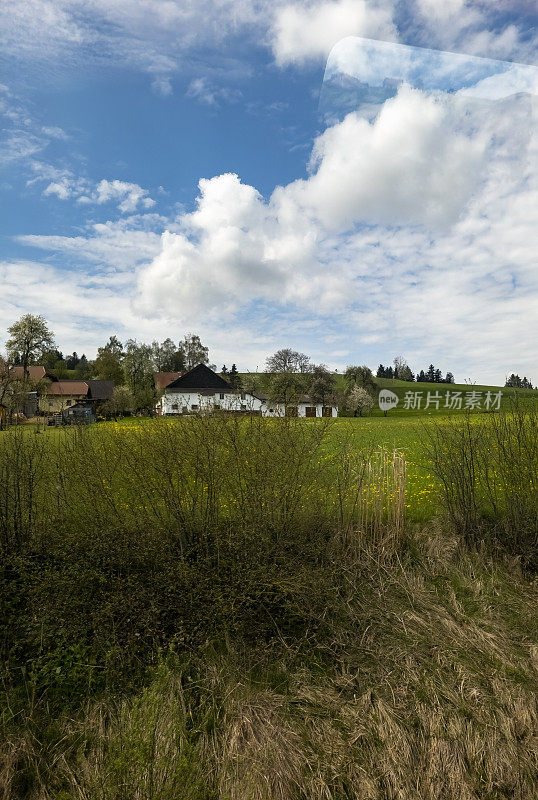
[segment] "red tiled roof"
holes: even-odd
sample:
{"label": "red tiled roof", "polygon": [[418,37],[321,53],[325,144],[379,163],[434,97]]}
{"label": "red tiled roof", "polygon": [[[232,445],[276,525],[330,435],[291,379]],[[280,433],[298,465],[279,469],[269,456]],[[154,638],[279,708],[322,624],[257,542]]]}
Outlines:
{"label": "red tiled roof", "polygon": [[183,372],[155,372],[154,377],[155,385],[157,389],[163,389],[167,386],[185,373]]}
{"label": "red tiled roof", "polygon": [[67,380],[63,381],[61,380],[56,382],[51,383],[47,393],[48,395],[59,396],[79,396],[86,397],[88,393],[88,385],[85,381],[71,380]]}
{"label": "red tiled roof", "polygon": [[[28,366],[27,369],[29,380],[33,383],[37,383],[46,376],[46,371],[44,366]],[[9,371],[12,378],[16,380],[23,380],[24,376],[24,370],[23,366],[12,366]]]}

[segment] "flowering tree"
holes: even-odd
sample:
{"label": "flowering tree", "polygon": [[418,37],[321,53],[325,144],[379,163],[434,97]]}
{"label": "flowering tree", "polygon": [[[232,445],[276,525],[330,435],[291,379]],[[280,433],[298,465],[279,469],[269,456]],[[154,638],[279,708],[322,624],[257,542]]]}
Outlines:
{"label": "flowering tree", "polygon": [[374,399],[363,387],[355,386],[351,390],[347,396],[347,407],[353,412],[354,416],[363,416],[363,413],[369,414],[374,404]]}

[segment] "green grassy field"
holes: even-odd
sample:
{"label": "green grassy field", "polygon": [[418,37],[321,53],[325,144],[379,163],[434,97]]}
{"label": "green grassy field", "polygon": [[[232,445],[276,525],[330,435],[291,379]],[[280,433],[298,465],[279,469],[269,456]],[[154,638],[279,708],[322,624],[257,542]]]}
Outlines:
{"label": "green grassy field", "polygon": [[[324,446],[327,453],[337,453],[345,443],[357,451],[372,451],[382,448],[391,451],[396,449],[404,455],[407,469],[406,510],[409,519],[414,522],[424,522],[436,516],[441,508],[439,496],[440,485],[432,470],[432,465],[426,449],[429,431],[437,424],[446,424],[464,413],[444,410],[429,413],[425,412],[392,410],[385,417],[379,409],[368,417],[342,417],[331,421],[328,427],[328,436]],[[99,422],[96,429],[111,432],[144,430],[150,432],[163,422],[144,418],[131,417],[113,422]],[[63,429],[39,428],[43,435],[50,440],[54,447],[61,447],[62,440],[71,433]],[[488,417],[484,413],[474,412],[470,416],[471,421],[478,422]],[[538,393],[523,392],[533,405],[538,404]],[[319,420],[310,420],[302,422],[307,426],[320,426],[326,424]],[[402,387],[396,387],[396,392],[406,392],[409,385],[401,381]],[[28,436],[34,431],[34,426],[27,426],[24,430]],[[176,425],[178,420],[167,420],[168,425]],[[387,385],[395,382],[381,381]]]}
{"label": "green grassy field", "polygon": [[421,419],[418,415],[397,417],[341,418],[334,421],[330,429],[327,445],[337,451],[344,442],[350,442],[356,450],[385,448],[389,451],[399,450],[405,457],[407,472],[406,509],[409,519],[416,521],[424,521],[432,518],[440,509],[437,494],[439,486],[432,473],[431,463],[428,458],[425,448],[428,426],[432,422],[427,419]]}
{"label": "green grassy field", "polygon": [[[324,446],[327,453],[336,453],[346,442],[356,451],[372,451],[382,448],[391,451],[395,449],[403,453],[407,467],[407,492],[406,507],[409,518],[414,521],[424,521],[432,518],[440,510],[437,496],[438,484],[434,478],[425,448],[426,432],[434,421],[430,416],[413,413],[406,414],[357,418],[337,418],[329,423],[327,440]],[[96,429],[110,432],[149,431],[160,425],[161,421],[133,417],[111,422],[99,422]],[[61,448],[63,440],[72,433],[65,429],[39,427],[40,434],[49,439],[53,448]],[[321,420],[305,420],[302,424],[312,427],[324,425]],[[25,426],[24,433],[28,436],[33,435],[35,426]],[[449,418],[447,414],[438,414],[435,419],[439,421]],[[168,424],[175,425],[178,421],[169,419]]]}

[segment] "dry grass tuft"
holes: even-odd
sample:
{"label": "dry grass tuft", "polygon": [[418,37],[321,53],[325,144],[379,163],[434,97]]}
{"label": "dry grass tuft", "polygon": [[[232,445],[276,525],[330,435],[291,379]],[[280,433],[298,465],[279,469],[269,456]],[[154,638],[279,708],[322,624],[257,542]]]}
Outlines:
{"label": "dry grass tuft", "polygon": [[284,800],[300,795],[304,760],[303,743],[297,731],[293,730],[286,718],[287,706],[285,699],[266,691],[234,697],[229,704],[224,720],[219,762],[219,796],[228,800]]}

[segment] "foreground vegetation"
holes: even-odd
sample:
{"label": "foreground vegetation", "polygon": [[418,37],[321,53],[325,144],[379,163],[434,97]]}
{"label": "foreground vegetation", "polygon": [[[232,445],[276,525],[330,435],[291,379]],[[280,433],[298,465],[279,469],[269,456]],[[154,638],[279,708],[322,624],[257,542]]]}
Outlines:
{"label": "foreground vegetation", "polygon": [[[0,634],[3,692],[0,702],[0,784],[5,800],[149,799],[242,800],[313,798],[535,798],[537,793],[538,639],[536,568],[536,418],[531,411],[508,415],[464,417],[423,428],[411,419],[399,431],[349,420],[315,424],[297,420],[188,419],[33,433],[15,429],[0,438]],[[430,511],[421,520],[422,496],[409,493],[408,472],[416,471],[432,482]]]}

